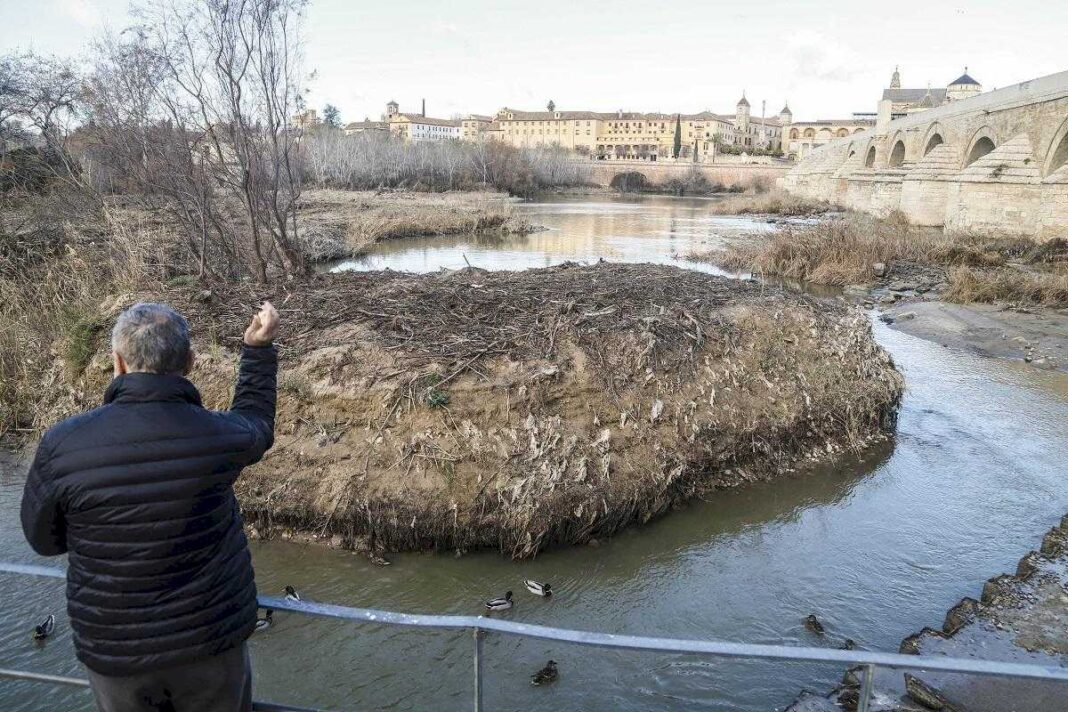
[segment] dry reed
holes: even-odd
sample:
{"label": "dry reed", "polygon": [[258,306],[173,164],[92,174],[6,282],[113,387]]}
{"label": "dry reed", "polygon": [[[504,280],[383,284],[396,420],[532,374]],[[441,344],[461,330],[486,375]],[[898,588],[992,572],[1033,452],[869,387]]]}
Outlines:
{"label": "dry reed", "polygon": [[754,192],[727,197],[713,205],[712,212],[725,215],[752,214],[763,214],[796,217],[807,217],[844,210],[840,206],[824,201],[810,199],[794,195],[780,189],[766,189],[762,191],[758,189]]}
{"label": "dry reed", "polygon": [[844,216],[805,226],[788,225],[769,237],[754,236],[751,240],[733,243],[723,252],[688,255],[691,259],[717,262],[729,268],[819,284],[841,286],[874,280],[873,265],[880,263],[890,266],[905,264],[931,269],[945,276],[950,283],[947,298],[954,301],[1013,301],[1051,306],[1068,306],[1064,293],[1064,258],[1056,240],[1046,244],[1015,236],[991,235],[979,233],[951,233],[936,229],[913,226],[899,212],[883,218],[849,212]]}

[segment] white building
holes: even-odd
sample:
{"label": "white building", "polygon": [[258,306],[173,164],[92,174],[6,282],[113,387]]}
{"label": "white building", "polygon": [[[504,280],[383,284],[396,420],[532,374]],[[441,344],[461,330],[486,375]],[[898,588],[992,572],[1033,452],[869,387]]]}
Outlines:
{"label": "white building", "polygon": [[423,104],[423,110],[420,114],[404,113],[399,112],[399,105],[394,101],[390,101],[387,105],[386,114],[382,117],[388,124],[389,129],[392,134],[406,141],[425,141],[459,139],[462,135],[462,124],[460,120],[437,119],[425,116],[425,100]]}
{"label": "white building", "polygon": [[461,138],[461,122],[457,120],[438,119],[419,115],[403,114],[397,114],[389,118],[390,131],[405,140],[414,142],[425,141],[457,139]]}

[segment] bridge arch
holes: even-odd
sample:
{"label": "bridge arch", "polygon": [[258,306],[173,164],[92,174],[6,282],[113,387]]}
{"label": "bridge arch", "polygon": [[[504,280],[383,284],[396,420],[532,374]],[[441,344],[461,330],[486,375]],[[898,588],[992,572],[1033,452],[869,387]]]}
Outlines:
{"label": "bridge arch", "polygon": [[865,160],[865,167],[870,168],[874,168],[877,153],[875,145],[871,145],[868,149]]}
{"label": "bridge arch", "polygon": [[922,145],[924,146],[923,155],[925,156],[938,146],[946,142],[945,138],[947,133],[940,123],[936,122],[929,126],[925,133]]}
{"label": "bridge arch", "polygon": [[1065,119],[1051,141],[1043,171],[1043,176],[1047,176],[1067,164],[1068,164],[1068,118]]}
{"label": "bridge arch", "polygon": [[901,167],[904,161],[906,152],[905,142],[903,138],[898,138],[892,145],[888,161],[888,164],[890,168]]}
{"label": "bridge arch", "polygon": [[968,142],[963,161],[962,168],[966,167],[993,151],[997,145],[996,135],[990,126],[984,126],[976,131]]}

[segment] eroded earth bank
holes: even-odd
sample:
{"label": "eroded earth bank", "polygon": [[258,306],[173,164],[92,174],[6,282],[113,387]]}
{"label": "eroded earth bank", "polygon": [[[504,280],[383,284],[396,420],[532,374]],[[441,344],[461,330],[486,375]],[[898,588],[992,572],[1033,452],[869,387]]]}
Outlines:
{"label": "eroded earth bank", "polygon": [[[242,285],[205,293],[196,287],[173,287],[164,297],[186,313],[194,327],[199,362],[192,377],[210,407],[225,407],[232,393],[237,342],[251,302],[270,296],[285,319],[276,445],[264,462],[246,472],[236,486],[253,535],[322,538],[340,546],[375,550],[496,548],[512,557],[530,557],[546,546],[586,542],[656,516],[696,494],[786,474],[810,462],[884,438],[893,427],[904,381],[889,357],[872,339],[870,324],[859,310],[758,284],[661,266],[601,264],[514,272],[467,270],[418,276],[387,272],[319,276],[267,295]],[[89,366],[50,406],[50,421],[93,403],[110,376],[103,338]],[[112,314],[141,295],[125,295],[100,307]]]}

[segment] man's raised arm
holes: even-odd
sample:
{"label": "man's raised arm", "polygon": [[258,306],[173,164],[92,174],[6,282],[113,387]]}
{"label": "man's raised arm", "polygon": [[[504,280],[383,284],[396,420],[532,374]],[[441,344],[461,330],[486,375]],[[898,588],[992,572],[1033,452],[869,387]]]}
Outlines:
{"label": "man's raised arm", "polygon": [[273,436],[276,402],[277,356],[273,341],[277,332],[279,321],[278,313],[270,302],[265,302],[260,310],[253,318],[244,335],[244,345],[241,355],[238,378],[230,412],[246,419],[254,431],[256,439],[249,455],[249,463],[258,461],[273,443]]}

